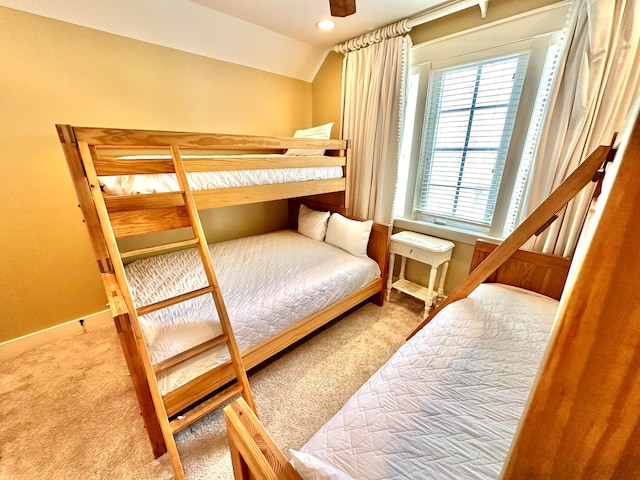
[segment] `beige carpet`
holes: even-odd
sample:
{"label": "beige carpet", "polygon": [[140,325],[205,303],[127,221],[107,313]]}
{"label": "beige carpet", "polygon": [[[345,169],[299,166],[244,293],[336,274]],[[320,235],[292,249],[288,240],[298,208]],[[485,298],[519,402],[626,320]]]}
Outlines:
{"label": "beige carpet", "polygon": [[[43,346],[0,363],[0,479],[172,479],[172,471],[167,458],[153,459],[114,328],[107,325],[50,345]],[[250,373],[250,381],[261,419],[279,446],[286,452],[291,448],[299,448],[399,346],[410,331],[420,322],[424,304],[394,291],[390,302],[381,308],[369,303],[330,325],[261,368]],[[228,479],[233,478],[221,412],[217,410],[177,435],[177,443],[188,479]]]}

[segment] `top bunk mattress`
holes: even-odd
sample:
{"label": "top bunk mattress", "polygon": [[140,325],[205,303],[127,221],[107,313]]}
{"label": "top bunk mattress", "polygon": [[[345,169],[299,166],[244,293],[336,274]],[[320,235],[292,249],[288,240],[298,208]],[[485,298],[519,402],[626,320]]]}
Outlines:
{"label": "top bunk mattress", "polygon": [[[321,241],[313,240],[294,231],[286,230],[208,245],[214,268],[240,352],[244,352],[308,316],[368,284],[381,275],[378,264],[370,258],[356,257],[338,248]],[[140,322],[152,362],[157,363],[208,340],[222,333],[217,312],[211,295],[206,295],[140,317]],[[135,261],[125,267],[128,282],[134,302],[137,307],[206,286],[206,277],[196,250],[190,249]],[[219,347],[158,375],[158,383],[163,394],[172,390],[229,359],[227,347]]]}
{"label": "top bunk mattress", "polygon": [[556,300],[518,288],[495,284],[482,284],[467,298],[449,305],[392,356],[351,398],[336,415],[315,434],[301,450],[332,464],[357,479],[497,479],[500,473],[547,344],[558,304]]}
{"label": "top bunk mattress", "polygon": [[[276,184],[339,178],[343,177],[343,168],[339,166],[318,166],[314,167],[278,168],[253,169],[186,173],[191,190],[204,190]],[[109,195],[124,195],[158,193],[180,190],[175,174],[168,174],[152,174],[103,176],[99,177],[105,193]],[[251,158],[263,158],[267,165],[270,158],[282,158],[284,155],[272,154],[250,155]],[[226,156],[209,156],[184,155],[183,159],[201,159],[226,158]],[[141,156],[131,157],[139,159],[151,158],[158,159],[165,158],[170,160],[171,156],[154,155],[149,157]]]}

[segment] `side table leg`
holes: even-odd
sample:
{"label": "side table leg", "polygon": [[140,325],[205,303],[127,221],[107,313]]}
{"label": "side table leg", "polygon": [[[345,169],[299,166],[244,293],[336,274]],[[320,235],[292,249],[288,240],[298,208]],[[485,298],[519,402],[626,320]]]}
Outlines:
{"label": "side table leg", "polygon": [[433,303],[433,297],[435,282],[437,271],[437,267],[431,267],[428,287],[427,294],[427,298],[425,301],[425,308],[424,317],[426,318],[428,315]]}
{"label": "side table leg", "polygon": [[407,257],[403,256],[401,256],[401,266],[399,274],[399,279],[405,279],[405,270]]}
{"label": "side table leg", "polygon": [[395,253],[391,253],[390,255],[389,264],[389,269],[387,282],[386,301],[389,302],[390,300],[390,296],[393,283],[393,275],[395,259]]}
{"label": "side table leg", "polygon": [[447,261],[442,264],[442,269],[440,277],[438,292],[437,292],[440,297],[444,296],[444,285],[448,269],[449,262]]}

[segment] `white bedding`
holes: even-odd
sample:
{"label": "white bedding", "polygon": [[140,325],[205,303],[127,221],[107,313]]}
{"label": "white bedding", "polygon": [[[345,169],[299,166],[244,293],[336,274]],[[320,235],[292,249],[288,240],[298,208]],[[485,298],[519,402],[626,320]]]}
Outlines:
{"label": "white bedding", "polygon": [[[369,283],[381,274],[376,262],[369,258],[359,258],[324,242],[310,239],[294,231],[280,231],[209,245],[214,267],[240,350],[245,351],[291,325]],[[218,317],[211,295],[207,295],[140,317],[141,324],[152,362],[156,363],[216,336],[221,333]],[[192,249],[135,261],[125,267],[134,302],[138,307],[205,286],[206,279],[197,252]],[[158,381],[161,391],[167,392],[229,359],[226,347],[220,347],[159,375]]]}
{"label": "white bedding", "polygon": [[353,396],[344,406],[301,450],[322,459],[358,479],[498,479],[548,340],[558,301],[523,290],[496,284],[483,284],[466,299],[451,304],[392,356]]}
{"label": "white bedding", "polygon": [[[326,167],[307,167],[220,171],[188,173],[187,177],[192,190],[201,190],[259,185],[337,178],[341,178],[344,170],[339,166],[328,166]],[[175,174],[145,174],[143,175],[104,176],[99,178],[104,187],[104,191],[110,195],[119,195],[157,193],[180,190]],[[225,158],[222,156],[187,156],[182,158]],[[283,155],[259,155],[266,160],[275,157],[281,158]],[[172,158],[169,156],[155,156],[152,158]],[[138,156],[134,158],[146,158],[143,156]],[[257,155],[251,155],[253,159]]]}

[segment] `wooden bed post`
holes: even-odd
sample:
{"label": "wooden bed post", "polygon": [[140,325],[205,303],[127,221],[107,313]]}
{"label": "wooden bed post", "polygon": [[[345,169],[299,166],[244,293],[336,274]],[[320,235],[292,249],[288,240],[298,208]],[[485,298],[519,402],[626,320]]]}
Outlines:
{"label": "wooden bed post", "polygon": [[120,294],[118,289],[112,262],[105,243],[97,213],[79,152],[73,128],[69,125],[56,125],[57,131],[80,204],[84,220],[88,228],[93,249],[101,274],[104,287],[107,294],[115,325],[128,367],[135,392],[151,445],[154,457],[158,458],[165,454],[167,450],[153,406],[150,389],[145,377],[128,313],[126,309],[114,304]]}
{"label": "wooden bed post", "polygon": [[88,184],[86,180],[84,169],[79,153],[75,136],[73,129],[70,125],[62,125],[58,124],[56,127],[63,150],[79,202],[78,206],[82,212],[84,221],[89,229],[90,237],[99,268],[101,273],[105,273],[113,271],[108,251],[102,235],[99,219],[96,211]]}
{"label": "wooden bed post", "polygon": [[275,444],[253,412],[241,397],[224,409],[224,414],[235,480],[251,480],[255,479],[274,480],[301,480],[300,476]]}
{"label": "wooden bed post", "polygon": [[376,293],[372,300],[377,306],[383,306],[385,298],[388,272],[389,252],[391,229],[391,225],[386,225],[374,223],[372,229],[370,241],[368,247],[368,254],[370,258],[376,260],[381,270],[381,275],[382,285],[386,287]]}
{"label": "wooden bed post", "polygon": [[576,252],[547,352],[503,471],[502,479],[542,478],[557,479],[634,479],[640,476],[640,304],[638,297],[640,278],[640,120],[636,119],[629,143],[621,150],[605,178],[605,191],[599,198],[593,223],[583,236]]}

